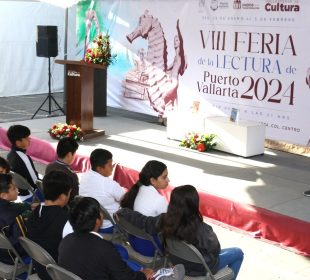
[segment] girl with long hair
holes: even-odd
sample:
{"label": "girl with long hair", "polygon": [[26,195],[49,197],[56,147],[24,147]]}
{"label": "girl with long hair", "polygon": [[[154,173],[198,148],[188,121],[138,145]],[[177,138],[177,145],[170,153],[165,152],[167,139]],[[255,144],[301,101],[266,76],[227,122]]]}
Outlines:
{"label": "girl with long hair", "polygon": [[122,208],[128,208],[139,212],[147,216],[156,216],[167,211],[168,202],[165,199],[158,191],[167,187],[169,182],[167,166],[163,163],[159,161],[155,160],[150,160],[144,166],[139,174],[139,179],[132,187],[124,196],[120,204]]}
{"label": "girl with long hair", "polygon": [[[117,215],[121,215],[136,226],[145,229],[148,233],[153,234],[161,232],[164,238],[175,238],[186,242],[195,246],[200,252],[213,273],[215,273],[223,267],[228,266],[234,271],[234,279],[236,279],[243,260],[243,253],[241,249],[236,247],[232,248],[221,249],[218,239],[211,226],[203,222],[202,216],[199,210],[199,196],[196,188],[190,185],[183,185],[176,188],[172,191],[167,213],[154,217],[147,217],[128,209],[122,209],[117,212]],[[205,271],[202,265],[196,264],[177,258],[171,260],[174,263],[182,263],[185,267],[186,275],[191,276],[200,276],[205,275]]]}
{"label": "girl with long hair", "polygon": [[[142,214],[148,216],[156,216],[167,211],[168,204],[166,200],[158,191],[167,187],[169,182],[167,167],[164,163],[156,160],[150,160],[144,166],[139,174],[139,179],[124,196],[120,204],[122,208],[128,208],[137,211]],[[154,256],[155,252],[155,247],[151,242],[131,235],[129,239],[131,245],[136,251],[145,256]],[[155,241],[161,249],[162,246],[156,234],[153,236]]]}

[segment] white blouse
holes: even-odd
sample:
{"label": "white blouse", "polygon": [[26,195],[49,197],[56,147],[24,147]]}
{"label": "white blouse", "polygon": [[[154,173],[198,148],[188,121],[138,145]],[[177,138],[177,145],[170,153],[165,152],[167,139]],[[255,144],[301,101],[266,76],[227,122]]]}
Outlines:
{"label": "white blouse", "polygon": [[139,191],[134,203],[134,210],[137,211],[146,216],[157,216],[163,213],[167,213],[168,204],[165,198],[151,185],[149,186],[140,186]]}

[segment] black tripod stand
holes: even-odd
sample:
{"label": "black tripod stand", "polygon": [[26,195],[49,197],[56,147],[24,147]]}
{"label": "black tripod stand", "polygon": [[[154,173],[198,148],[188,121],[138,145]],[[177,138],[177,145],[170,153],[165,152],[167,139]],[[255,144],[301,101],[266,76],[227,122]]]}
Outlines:
{"label": "black tripod stand", "polygon": [[[65,114],[64,111],[52,95],[51,90],[51,80],[50,61],[50,57],[48,57],[48,90],[49,88],[48,94],[44,101],[43,102],[34,114],[31,119],[33,119],[40,110],[48,113],[48,117],[51,117],[53,112],[57,111],[61,111],[64,115]],[[41,109],[45,103],[47,100],[48,102],[48,110]],[[52,110],[52,101],[54,102],[57,108],[58,109]]]}

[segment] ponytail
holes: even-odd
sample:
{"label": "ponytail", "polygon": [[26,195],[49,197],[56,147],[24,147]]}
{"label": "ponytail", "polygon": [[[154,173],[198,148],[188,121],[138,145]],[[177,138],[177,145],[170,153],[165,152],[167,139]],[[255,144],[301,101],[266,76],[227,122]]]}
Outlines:
{"label": "ponytail", "polygon": [[123,208],[128,208],[133,210],[135,200],[138,194],[141,185],[148,186],[151,184],[151,178],[157,179],[167,168],[167,166],[163,163],[159,161],[155,160],[150,160],[144,166],[139,174],[139,179],[132,187],[123,197],[119,205]]}
{"label": "ponytail", "polygon": [[120,203],[120,206],[123,208],[128,208],[132,210],[133,210],[134,206],[134,203],[139,191],[141,185],[142,185],[138,180],[132,187],[123,197]]}

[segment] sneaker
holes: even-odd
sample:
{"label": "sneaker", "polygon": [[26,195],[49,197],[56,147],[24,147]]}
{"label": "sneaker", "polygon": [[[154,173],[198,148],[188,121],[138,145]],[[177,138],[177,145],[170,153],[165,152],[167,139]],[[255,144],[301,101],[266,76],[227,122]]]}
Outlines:
{"label": "sneaker", "polygon": [[185,271],[184,267],[182,264],[178,264],[173,267],[169,268],[164,268],[157,270],[157,272],[153,275],[152,280],[182,280],[184,279]]}
{"label": "sneaker", "polygon": [[303,192],[304,196],[310,197],[310,190],[309,190],[307,191],[305,191],[304,194]]}

